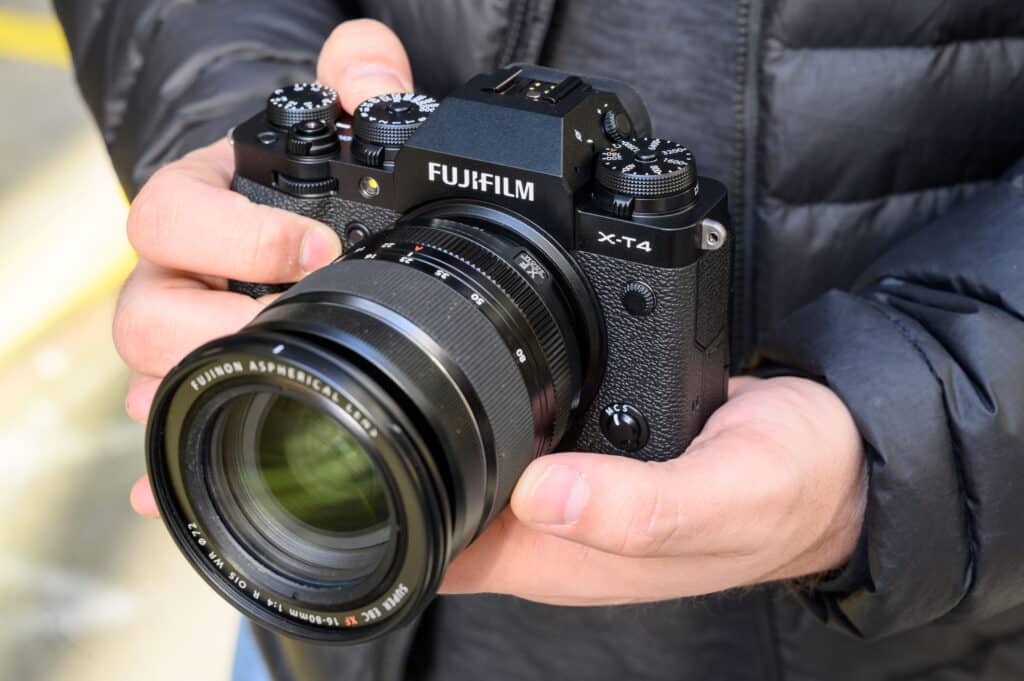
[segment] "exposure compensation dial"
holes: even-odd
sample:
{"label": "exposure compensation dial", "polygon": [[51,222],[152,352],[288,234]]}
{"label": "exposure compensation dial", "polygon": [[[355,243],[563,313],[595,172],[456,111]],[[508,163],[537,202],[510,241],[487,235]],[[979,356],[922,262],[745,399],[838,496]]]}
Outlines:
{"label": "exposure compensation dial", "polygon": [[621,140],[603,151],[598,157],[595,174],[598,183],[613,194],[638,200],[653,212],[678,209],[695,201],[698,190],[696,163],[692,153],[684,146],[663,138],[631,138]]}

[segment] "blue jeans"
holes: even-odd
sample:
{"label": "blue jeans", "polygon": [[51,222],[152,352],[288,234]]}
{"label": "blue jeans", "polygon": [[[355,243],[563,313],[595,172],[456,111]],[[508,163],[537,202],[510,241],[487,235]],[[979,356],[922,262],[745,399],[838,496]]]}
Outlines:
{"label": "blue jeans", "polygon": [[240,624],[231,674],[231,681],[271,681],[268,670],[258,649],[253,633],[252,627],[248,620],[243,620]]}

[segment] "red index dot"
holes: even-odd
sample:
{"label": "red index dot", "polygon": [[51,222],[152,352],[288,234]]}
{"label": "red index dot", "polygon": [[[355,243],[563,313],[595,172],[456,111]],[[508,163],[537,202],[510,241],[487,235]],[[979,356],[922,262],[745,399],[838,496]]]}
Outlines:
{"label": "red index dot", "polygon": [[418,251],[416,252],[423,250],[424,247],[421,245],[415,245],[414,247],[414,251]]}

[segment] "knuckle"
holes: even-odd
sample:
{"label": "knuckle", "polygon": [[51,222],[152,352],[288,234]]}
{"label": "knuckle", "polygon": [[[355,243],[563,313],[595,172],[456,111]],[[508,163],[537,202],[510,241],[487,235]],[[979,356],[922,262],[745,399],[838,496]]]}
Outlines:
{"label": "knuckle", "polygon": [[140,305],[133,301],[132,296],[122,295],[113,319],[113,337],[115,348],[122,359],[131,369],[138,371],[144,371],[146,367],[148,339],[148,326],[145,313],[146,306]]}
{"label": "knuckle", "polygon": [[241,277],[271,279],[287,278],[297,263],[297,258],[293,248],[294,236],[287,221],[279,219],[268,211],[260,211],[259,216],[249,227],[252,231],[239,241],[247,246],[237,249],[237,258],[234,269]]}
{"label": "knuckle", "polygon": [[151,253],[159,251],[173,232],[168,227],[168,223],[173,220],[173,201],[169,200],[175,192],[176,174],[171,165],[156,172],[143,187],[133,201],[128,214],[127,233],[129,241],[138,253]]}

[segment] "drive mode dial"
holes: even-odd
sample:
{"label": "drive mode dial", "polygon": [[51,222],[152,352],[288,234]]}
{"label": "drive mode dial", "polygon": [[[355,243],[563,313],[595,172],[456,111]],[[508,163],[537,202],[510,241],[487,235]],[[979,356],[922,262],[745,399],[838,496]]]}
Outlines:
{"label": "drive mode dial", "polygon": [[633,138],[622,140],[604,150],[598,157],[595,174],[598,183],[612,193],[642,200],[654,200],[663,205],[662,209],[675,209],[694,202],[698,189],[696,162],[692,153],[685,147],[669,140],[658,138]]}
{"label": "drive mode dial", "polygon": [[266,111],[269,122],[275,126],[286,129],[305,121],[321,121],[332,127],[340,114],[340,106],[337,93],[332,89],[317,83],[296,83],[276,90],[268,98]]}

